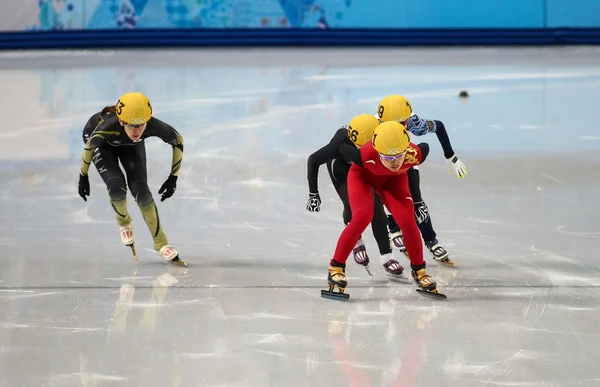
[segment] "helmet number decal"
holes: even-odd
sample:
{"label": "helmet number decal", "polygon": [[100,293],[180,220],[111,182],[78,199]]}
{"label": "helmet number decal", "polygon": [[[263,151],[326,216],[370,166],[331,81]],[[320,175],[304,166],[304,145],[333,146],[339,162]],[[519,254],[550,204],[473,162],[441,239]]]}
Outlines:
{"label": "helmet number decal", "polygon": [[375,142],[377,135],[377,133],[374,133],[373,135],[372,144],[374,148],[375,146]]}
{"label": "helmet number decal", "polygon": [[125,104],[120,100],[117,102],[116,111],[117,115],[121,116],[120,115],[122,114],[122,110],[124,106],[125,108]]}
{"label": "helmet number decal", "polygon": [[382,118],[384,113],[384,106],[382,105],[380,105],[378,109],[378,112],[379,118]]}
{"label": "helmet number decal", "polygon": [[355,142],[357,141],[359,132],[356,130],[352,129],[352,127],[350,126],[348,126],[348,134],[351,141]]}
{"label": "helmet number decal", "polygon": [[153,112],[152,107],[149,101],[148,102],[148,106],[150,110],[150,113],[152,116]]}

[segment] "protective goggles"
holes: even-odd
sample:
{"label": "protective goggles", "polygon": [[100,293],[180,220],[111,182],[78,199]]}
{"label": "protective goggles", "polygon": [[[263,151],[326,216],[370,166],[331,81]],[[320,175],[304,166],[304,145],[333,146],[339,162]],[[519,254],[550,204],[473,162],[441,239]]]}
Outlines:
{"label": "protective goggles", "polygon": [[380,159],[386,161],[391,162],[399,160],[402,160],[405,156],[407,152],[407,151],[402,152],[402,153],[394,155],[386,155],[379,153]]}

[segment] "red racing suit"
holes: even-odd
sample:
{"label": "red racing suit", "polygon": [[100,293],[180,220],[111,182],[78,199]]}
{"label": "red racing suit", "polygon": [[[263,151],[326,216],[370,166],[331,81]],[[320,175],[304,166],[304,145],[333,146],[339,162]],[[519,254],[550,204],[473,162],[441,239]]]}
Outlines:
{"label": "red racing suit", "polygon": [[413,271],[425,266],[423,251],[420,234],[414,214],[414,207],[408,184],[408,180],[406,172],[409,168],[420,165],[423,160],[423,154],[421,148],[417,145],[410,143],[403,163],[399,171],[393,172],[383,165],[378,152],[373,147],[370,140],[360,148],[360,159],[362,166],[353,163],[348,174],[347,181],[348,194],[352,215],[352,219],[348,226],[344,229],[338,241],[333,258],[337,263],[344,264],[355,246],[361,235],[372,220],[374,211],[372,190],[378,193],[387,208],[402,231],[404,241]]}

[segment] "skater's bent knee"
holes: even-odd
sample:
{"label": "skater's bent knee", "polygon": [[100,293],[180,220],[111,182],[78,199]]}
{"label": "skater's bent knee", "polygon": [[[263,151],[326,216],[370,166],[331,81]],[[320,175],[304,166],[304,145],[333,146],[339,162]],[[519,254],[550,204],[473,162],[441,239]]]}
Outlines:
{"label": "skater's bent knee", "polygon": [[132,194],[137,202],[141,205],[145,205],[149,204],[154,201],[150,190],[146,182],[140,181],[135,181],[130,184],[130,189]]}
{"label": "skater's bent knee", "polygon": [[110,198],[114,201],[121,201],[126,198],[127,190],[126,185],[124,179],[120,178],[113,178],[106,182],[107,187]]}

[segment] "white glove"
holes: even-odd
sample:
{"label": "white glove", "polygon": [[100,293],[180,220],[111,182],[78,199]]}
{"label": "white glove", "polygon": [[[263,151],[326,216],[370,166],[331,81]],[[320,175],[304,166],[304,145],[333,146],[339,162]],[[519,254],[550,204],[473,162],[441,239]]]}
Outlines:
{"label": "white glove", "polygon": [[306,209],[310,212],[318,212],[320,211],[320,207],[321,201],[319,193],[318,192],[316,193],[309,193],[309,197],[307,203]]}
{"label": "white glove", "polygon": [[466,167],[463,162],[459,159],[457,155],[455,155],[448,159],[446,161],[447,165],[449,163],[451,168],[450,172],[456,174],[457,178],[463,178],[467,175],[467,171]]}

